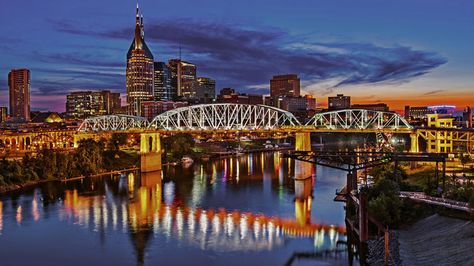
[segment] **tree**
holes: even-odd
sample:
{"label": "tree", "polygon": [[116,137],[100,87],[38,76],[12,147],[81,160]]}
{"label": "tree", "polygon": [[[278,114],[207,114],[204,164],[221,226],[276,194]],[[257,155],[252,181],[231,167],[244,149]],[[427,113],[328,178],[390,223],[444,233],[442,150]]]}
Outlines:
{"label": "tree", "polygon": [[103,158],[102,153],[104,149],[103,142],[97,142],[93,140],[89,139],[84,139],[79,142],[79,146],[76,151],[74,160],[75,159],[79,173],[86,176],[96,174],[99,170],[103,168]]}
{"label": "tree", "polygon": [[193,154],[193,149],[195,145],[195,141],[191,134],[185,133],[182,133],[169,137],[163,139],[163,146],[168,157],[169,157],[173,160],[181,159],[185,155],[189,155]]}
{"label": "tree", "polygon": [[127,144],[128,139],[128,135],[125,133],[113,133],[112,136],[109,141],[108,145],[110,150],[119,150],[120,146]]}

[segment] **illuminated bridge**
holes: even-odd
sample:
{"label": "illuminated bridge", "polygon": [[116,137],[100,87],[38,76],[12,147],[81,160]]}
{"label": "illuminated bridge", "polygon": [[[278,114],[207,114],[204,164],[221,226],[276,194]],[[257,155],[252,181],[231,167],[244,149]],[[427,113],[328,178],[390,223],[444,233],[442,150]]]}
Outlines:
{"label": "illuminated bridge", "polygon": [[409,133],[413,130],[408,122],[397,113],[381,112],[359,109],[341,110],[316,114],[304,125],[290,112],[266,105],[257,105],[222,103],[216,104],[204,104],[178,108],[163,113],[157,116],[149,123],[144,118],[124,115],[113,115],[88,118],[80,126],[79,130],[84,132],[142,130],[185,131],[208,131],[223,130],[227,131],[280,130],[291,132],[335,132],[339,131],[348,132],[392,132]]}

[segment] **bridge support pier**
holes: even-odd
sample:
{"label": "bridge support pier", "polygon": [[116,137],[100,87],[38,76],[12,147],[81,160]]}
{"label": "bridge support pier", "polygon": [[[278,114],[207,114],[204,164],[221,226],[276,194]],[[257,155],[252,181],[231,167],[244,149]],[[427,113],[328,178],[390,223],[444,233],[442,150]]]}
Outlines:
{"label": "bridge support pier", "polygon": [[366,265],[367,246],[368,234],[368,218],[367,199],[367,195],[363,191],[359,196],[359,229],[360,251],[360,261],[361,265]]}
{"label": "bridge support pier", "polygon": [[161,151],[161,144],[160,137],[159,133],[141,133],[140,136],[140,152],[141,168],[141,172],[151,172],[158,171],[162,170]]}
{"label": "bridge support pier", "polygon": [[[410,143],[411,149],[410,147],[410,152],[414,153],[418,153],[419,152],[418,139],[418,134],[416,133],[411,133],[410,136]],[[414,161],[410,163],[410,167],[411,169],[415,169],[417,166],[417,162]]]}
{"label": "bridge support pier", "polygon": [[295,151],[311,151],[311,140],[310,133],[308,132],[304,132],[300,133],[296,133],[295,142]]}

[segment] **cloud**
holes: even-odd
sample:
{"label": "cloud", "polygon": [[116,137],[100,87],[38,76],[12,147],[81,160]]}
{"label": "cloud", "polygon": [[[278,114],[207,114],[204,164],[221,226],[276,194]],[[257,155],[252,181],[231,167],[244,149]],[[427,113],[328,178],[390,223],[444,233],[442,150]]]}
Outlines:
{"label": "cloud", "polygon": [[[211,76],[216,79],[219,87],[252,88],[251,84],[267,84],[273,75],[283,73],[297,73],[305,80],[310,80],[312,84],[337,79],[339,82],[323,89],[323,93],[330,94],[333,88],[350,85],[385,83],[401,83],[426,74],[435,68],[447,62],[444,58],[433,52],[418,50],[411,47],[398,45],[390,47],[384,47],[369,43],[347,43],[339,42],[323,43],[297,39],[281,29],[264,27],[254,28],[227,23],[207,22],[184,18],[178,18],[173,20],[145,21],[146,40],[149,46],[154,47],[158,45],[176,48],[181,46],[186,59],[197,64],[199,73]],[[56,30],[70,34],[86,35],[94,37],[118,39],[132,41],[133,27],[103,32],[78,29],[74,23],[62,22],[55,22]],[[161,56],[159,60],[166,61],[160,51],[152,51]]]}
{"label": "cloud", "polygon": [[440,92],[444,92],[444,90],[432,90],[434,91],[430,91],[423,94],[425,96],[427,96],[442,93]]}

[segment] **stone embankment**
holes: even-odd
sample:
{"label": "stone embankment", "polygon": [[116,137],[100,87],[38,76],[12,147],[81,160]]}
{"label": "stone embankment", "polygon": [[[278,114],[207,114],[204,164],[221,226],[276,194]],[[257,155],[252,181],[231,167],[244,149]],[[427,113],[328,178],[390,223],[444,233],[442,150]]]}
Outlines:
{"label": "stone embankment", "polygon": [[[375,240],[368,240],[368,249],[367,264],[374,266],[385,265],[385,240],[383,236]],[[389,236],[389,261],[388,265],[393,266],[397,266],[402,265],[399,254],[398,232],[394,231],[390,231]]]}

